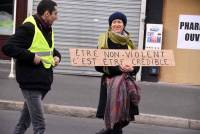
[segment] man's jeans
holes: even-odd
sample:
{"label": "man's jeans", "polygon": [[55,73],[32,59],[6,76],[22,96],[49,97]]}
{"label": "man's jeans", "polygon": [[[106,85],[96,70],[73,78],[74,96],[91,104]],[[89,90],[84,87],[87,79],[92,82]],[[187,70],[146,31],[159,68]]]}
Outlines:
{"label": "man's jeans", "polygon": [[34,134],[44,134],[45,130],[45,126],[44,111],[42,104],[42,101],[46,93],[43,93],[39,91],[23,90],[22,91],[23,95],[25,99],[25,100],[24,104],[23,109],[21,112],[21,116],[17,125],[16,126],[15,131],[14,129],[14,134],[24,134],[27,129],[30,125],[30,123],[32,123]]}

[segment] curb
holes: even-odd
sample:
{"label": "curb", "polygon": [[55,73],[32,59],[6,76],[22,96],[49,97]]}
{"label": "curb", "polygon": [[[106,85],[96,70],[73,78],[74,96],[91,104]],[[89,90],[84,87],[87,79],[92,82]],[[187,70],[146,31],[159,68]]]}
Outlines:
{"label": "curb", "polygon": [[[200,120],[196,120],[183,118],[167,116],[156,115],[148,114],[141,114],[137,116],[136,117],[134,123],[143,124],[157,125],[161,126],[174,127],[180,128],[195,129],[200,129]],[[68,116],[86,118],[95,118],[96,112],[96,108],[84,107],[68,106],[52,104],[44,104],[45,113],[50,114],[62,116]],[[0,110],[13,110],[17,111],[21,110],[23,106],[23,102],[16,101],[0,100]]]}

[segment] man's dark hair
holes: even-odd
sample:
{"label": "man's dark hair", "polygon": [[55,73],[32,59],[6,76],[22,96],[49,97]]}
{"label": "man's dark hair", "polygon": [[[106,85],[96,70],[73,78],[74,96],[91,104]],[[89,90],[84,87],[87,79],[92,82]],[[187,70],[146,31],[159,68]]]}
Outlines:
{"label": "man's dark hair", "polygon": [[52,14],[52,12],[56,10],[55,7],[56,5],[57,7],[57,3],[51,0],[41,0],[37,7],[37,14],[41,16],[43,15],[45,11],[49,11],[50,14]]}

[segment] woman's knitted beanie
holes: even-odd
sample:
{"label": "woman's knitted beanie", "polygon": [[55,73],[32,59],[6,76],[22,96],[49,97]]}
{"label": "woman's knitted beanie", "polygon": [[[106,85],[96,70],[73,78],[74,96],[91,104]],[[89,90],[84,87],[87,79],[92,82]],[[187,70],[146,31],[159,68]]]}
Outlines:
{"label": "woman's knitted beanie", "polygon": [[113,20],[118,19],[122,20],[125,27],[127,23],[127,19],[126,15],[121,12],[113,12],[115,13],[111,14],[108,21],[109,21],[109,26],[111,26]]}

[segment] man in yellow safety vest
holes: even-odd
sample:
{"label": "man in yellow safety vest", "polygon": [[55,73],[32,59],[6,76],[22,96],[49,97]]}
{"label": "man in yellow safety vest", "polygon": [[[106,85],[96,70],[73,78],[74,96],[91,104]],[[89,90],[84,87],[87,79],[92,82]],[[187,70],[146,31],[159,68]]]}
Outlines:
{"label": "man in yellow safety vest", "polygon": [[23,110],[22,108],[21,116],[14,130],[14,134],[24,134],[27,129],[30,125],[32,123],[34,134],[42,134],[45,132],[45,128],[44,111],[42,105],[42,101],[47,93],[51,89],[51,85],[53,81],[53,67],[57,66],[61,60],[61,56],[59,52],[54,48],[54,34],[51,26],[52,26],[53,22],[57,19],[57,5],[54,1],[50,0],[41,0],[37,7],[37,14],[26,18],[22,25],[16,30],[15,34],[11,36],[2,49],[5,54],[16,59],[16,79],[20,87],[25,100]]}

